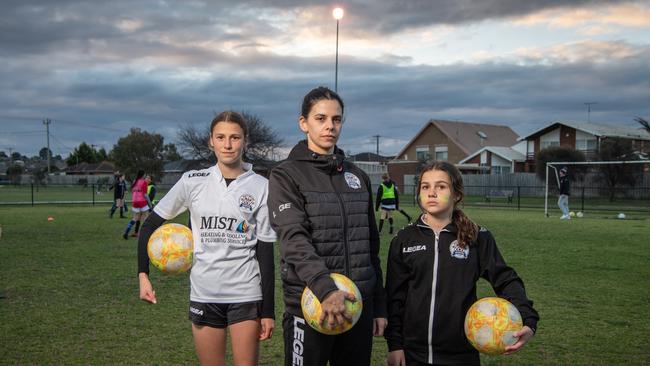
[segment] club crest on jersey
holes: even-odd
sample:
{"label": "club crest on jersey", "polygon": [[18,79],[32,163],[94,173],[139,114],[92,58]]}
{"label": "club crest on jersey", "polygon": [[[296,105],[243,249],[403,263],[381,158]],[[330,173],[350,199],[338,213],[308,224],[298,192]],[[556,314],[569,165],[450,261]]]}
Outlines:
{"label": "club crest on jersey", "polygon": [[239,197],[239,207],[250,212],[252,212],[255,205],[255,199],[252,195],[248,194],[244,194]]}
{"label": "club crest on jersey", "polygon": [[459,244],[457,240],[454,240],[450,245],[449,249],[450,251],[451,256],[458,259],[467,259],[469,254],[469,247],[462,248]]}
{"label": "club crest on jersey", "polygon": [[247,222],[245,221],[243,221],[237,226],[236,231],[240,233],[244,233],[248,232],[249,228],[249,226]]}
{"label": "club crest on jersey", "polygon": [[349,172],[345,172],[344,175],[346,182],[350,188],[357,189],[361,188],[361,182],[359,178],[354,174]]}

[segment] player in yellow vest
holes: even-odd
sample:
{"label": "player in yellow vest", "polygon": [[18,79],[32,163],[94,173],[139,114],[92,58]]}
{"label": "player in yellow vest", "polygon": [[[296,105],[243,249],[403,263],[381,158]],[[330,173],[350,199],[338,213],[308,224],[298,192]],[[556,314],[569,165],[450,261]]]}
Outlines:
{"label": "player in yellow vest", "polygon": [[153,180],[154,180],[153,175],[146,175],[145,179],[147,183],[147,195],[149,198],[152,205],[151,210],[152,210],[156,202],[154,201],[157,191],[157,189]]}
{"label": "player in yellow vest", "polygon": [[382,182],[379,186],[377,191],[376,208],[377,212],[381,206],[381,214],[378,229],[380,235],[385,221],[387,218],[389,222],[389,234],[393,234],[393,223],[392,210],[399,210],[399,195],[396,187],[394,183],[387,174],[382,174]]}

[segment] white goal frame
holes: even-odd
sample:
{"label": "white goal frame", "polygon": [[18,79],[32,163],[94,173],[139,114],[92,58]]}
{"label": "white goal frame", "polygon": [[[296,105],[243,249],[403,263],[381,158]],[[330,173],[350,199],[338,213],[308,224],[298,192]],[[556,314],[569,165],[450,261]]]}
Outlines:
{"label": "white goal frame", "polygon": [[554,170],[558,188],[560,184],[556,166],[575,165],[608,165],[619,164],[623,165],[628,164],[650,164],[650,160],[635,160],[633,161],[595,161],[573,162],[547,162],[546,165],[545,199],[544,210],[545,217],[549,217],[548,210],[548,202],[549,180],[549,168],[552,168]]}

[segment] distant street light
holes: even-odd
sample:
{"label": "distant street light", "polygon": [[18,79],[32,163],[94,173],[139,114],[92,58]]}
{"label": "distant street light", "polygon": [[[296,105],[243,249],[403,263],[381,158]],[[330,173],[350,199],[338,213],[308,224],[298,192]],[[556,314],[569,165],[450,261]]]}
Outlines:
{"label": "distant street light", "polygon": [[591,105],[599,104],[596,102],[586,102],[588,103],[584,103],[587,107],[588,123],[592,122],[591,121],[590,119],[591,109]]}
{"label": "distant street light", "polygon": [[334,18],[335,20],[336,18],[336,49],[335,72],[335,92],[337,92],[338,82],[338,50],[339,28],[339,23],[340,19],[342,19],[344,14],[344,10],[338,7],[333,9],[332,14]]}

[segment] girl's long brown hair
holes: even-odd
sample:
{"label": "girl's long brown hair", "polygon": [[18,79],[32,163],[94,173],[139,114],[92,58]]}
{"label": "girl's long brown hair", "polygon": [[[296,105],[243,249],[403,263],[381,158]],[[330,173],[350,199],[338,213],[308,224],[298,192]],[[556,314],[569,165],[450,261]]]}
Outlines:
{"label": "girl's long brown hair", "polygon": [[454,198],[454,207],[451,220],[458,229],[457,239],[460,246],[464,248],[477,238],[479,229],[477,225],[458,207],[464,197],[464,186],[460,171],[451,163],[444,161],[434,161],[426,164],[420,173],[418,182],[420,182],[418,186],[417,196],[418,204],[420,204],[420,194],[422,178],[423,174],[432,170],[438,170],[447,173],[451,181],[451,187]]}

